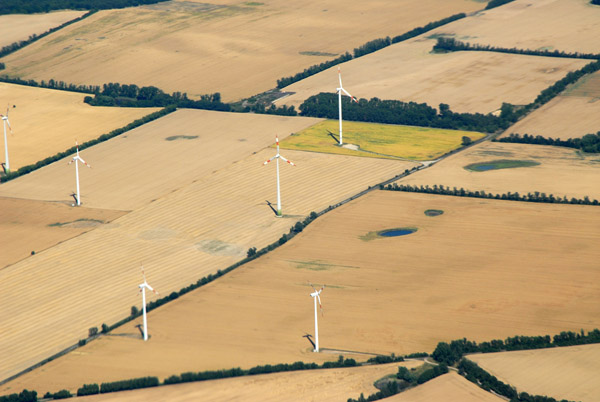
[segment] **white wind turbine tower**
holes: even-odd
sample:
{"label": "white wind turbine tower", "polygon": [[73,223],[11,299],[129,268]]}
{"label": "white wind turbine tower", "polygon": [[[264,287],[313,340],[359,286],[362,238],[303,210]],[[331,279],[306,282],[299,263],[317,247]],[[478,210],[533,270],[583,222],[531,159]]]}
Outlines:
{"label": "white wind turbine tower", "polygon": [[5,115],[1,115],[2,117],[4,129],[4,137],[5,159],[5,171],[7,174],[10,170],[9,158],[7,140],[6,126],[8,125],[9,128],[12,133],[12,129],[11,127],[8,118],[8,114],[9,108],[7,105],[7,110]]}
{"label": "white wind turbine tower", "polygon": [[146,306],[146,302],[145,289],[151,290],[154,294],[158,295],[159,293],[148,284],[146,280],[144,269],[142,264],[141,269],[144,280],[143,284],[138,285],[142,294],[143,308],[143,327],[144,327],[143,331],[144,335],[143,334],[144,341],[147,341],[148,337],[147,323]]}
{"label": "white wind turbine tower", "polygon": [[275,156],[270,159],[264,162],[263,165],[267,164],[276,158],[276,166],[277,188],[277,211],[276,213],[278,217],[282,217],[281,206],[280,188],[279,169],[279,158],[291,165],[296,166],[294,163],[281,156],[279,152],[279,145],[278,136],[276,136],[277,152]]}
{"label": "white wind turbine tower", "polygon": [[340,147],[343,143],[342,134],[342,92],[351,98],[351,100],[358,103],[357,99],[355,98],[343,88],[342,83],[341,74],[341,70],[339,66],[338,68],[339,84],[339,88],[337,88],[339,107],[339,143]]}
{"label": "white wind turbine tower", "polygon": [[82,163],[89,168],[91,168],[91,166],[86,163],[79,155],[78,143],[76,141],[76,154],[69,163],[69,165],[74,162],[75,162],[76,174],[76,202],[78,206],[81,205],[80,190],[79,179],[78,162]]}
{"label": "white wind turbine tower", "polygon": [[314,299],[315,327],[315,347],[314,352],[319,352],[319,346],[318,327],[318,323],[317,316],[318,318],[317,309],[317,300],[322,313],[322,307],[320,297],[320,295],[323,290],[325,286],[324,284],[318,292],[311,283],[310,285],[312,287],[313,287],[314,292],[310,294],[313,298]]}

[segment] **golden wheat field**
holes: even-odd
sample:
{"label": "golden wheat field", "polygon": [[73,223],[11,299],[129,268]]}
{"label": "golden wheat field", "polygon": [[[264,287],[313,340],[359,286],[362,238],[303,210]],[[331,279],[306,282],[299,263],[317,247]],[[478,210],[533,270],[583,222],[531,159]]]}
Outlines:
{"label": "golden wheat field", "polygon": [[372,1],[367,4],[358,0],[312,0],[300,2],[291,7],[287,0],[268,0],[260,2],[243,2],[236,0],[221,0],[213,2],[172,1],[149,6],[99,12],[0,60],[6,64],[6,74],[37,80],[57,79],[76,84],[100,84],[112,82],[142,86],[154,85],[168,92],[179,91],[194,97],[208,93],[220,92],[226,101],[241,99],[275,87],[277,79],[300,72],[308,67],[334,58],[376,38],[399,35],[414,28],[460,12],[469,12],[483,9],[483,4],[468,0],[411,0],[400,2],[389,0]]}
{"label": "golden wheat field", "polygon": [[[517,192],[522,195],[536,192],[551,194],[558,198],[568,197],[596,199],[600,201],[600,189],[597,184],[600,180],[600,157],[596,154],[584,154],[572,148],[521,144],[485,142],[442,160],[431,167],[399,180],[397,184],[424,185],[440,185],[475,191],[483,190],[494,194],[513,193]],[[468,171],[464,167],[472,163],[489,162],[500,160],[529,161],[539,162],[538,166],[508,169],[501,169],[478,172]]]}
{"label": "golden wheat field", "polygon": [[[273,143],[277,134],[283,137],[317,123],[321,119],[217,112],[188,109],[182,109],[96,146],[81,151],[80,155],[92,168],[88,169],[80,165],[79,169],[82,204],[88,207],[121,210],[131,210],[141,207],[162,196],[224,168]],[[72,157],[68,157],[36,171],[17,181],[8,182],[0,186],[0,195],[11,197],[56,201],[71,204],[73,200],[70,195],[76,189],[75,168],[67,163]]]}
{"label": "golden wheat field", "polygon": [[516,387],[519,392],[525,392],[538,395],[546,395],[559,399],[575,400],[585,402],[591,402],[600,400],[600,390],[598,386],[598,376],[600,372],[600,345],[587,345],[546,349],[472,355],[468,358],[499,379]]}
{"label": "golden wheat field", "polygon": [[[12,128],[12,135],[7,127],[10,168],[15,171],[20,167],[31,164],[75,146],[76,139],[80,143],[96,138],[115,129],[125,126],[133,121],[158,110],[158,108],[137,108],[93,107],[83,102],[85,94],[4,83],[0,83],[0,110],[3,115],[8,104],[9,112],[9,121]],[[0,156],[4,162],[4,145],[2,141]]]}
{"label": "golden wheat field", "polygon": [[[341,68],[343,87],[355,97],[369,99],[373,97],[426,103],[435,108],[441,103],[447,103],[454,112],[490,113],[499,109],[503,102],[515,104],[526,104],[532,102],[541,91],[563,77],[570,71],[578,69],[589,63],[589,60],[554,58],[486,52],[431,53],[436,39],[429,39],[430,32],[413,39],[392,45],[374,53],[344,63]],[[323,92],[335,92],[338,85],[338,68],[334,67],[282,89],[295,94],[281,99],[277,104],[293,105],[297,107],[308,97]]]}
{"label": "golden wheat field", "polygon": [[[150,375],[167,376],[169,370],[194,371],[299,361],[322,361],[343,354],[360,360],[369,357],[346,352],[393,353],[432,352],[438,342],[466,337],[476,342],[518,335],[554,334],[564,330],[593,329],[600,309],[597,302],[600,279],[596,265],[600,252],[596,245],[599,237],[600,217],[595,206],[538,204],[382,191],[374,191],[319,218],[286,245],[169,304],[148,313],[150,341],[142,342],[137,327],[142,321],[138,318],[96,341],[8,384],[14,391],[26,385],[34,389],[55,384],[56,389],[79,386],[80,381],[97,382]],[[318,318],[321,353],[315,355],[303,334],[315,334],[310,282],[317,286],[326,285],[322,295],[323,315]],[[412,235],[393,238],[373,238],[374,231],[401,227],[417,227]],[[159,289],[163,261],[153,260],[152,271],[148,265],[149,282]],[[432,218],[424,214],[427,209],[443,210],[443,214]],[[136,302],[133,296],[120,304],[127,306]],[[130,282],[135,282],[137,273],[132,271]]]}
{"label": "golden wheat field", "polygon": [[26,40],[32,35],[39,35],[66,22],[79,17],[85,13],[84,11],[58,11],[42,14],[22,14],[0,15],[0,48],[20,41]]}
{"label": "golden wheat field", "polygon": [[592,5],[586,0],[573,0],[569,1],[555,0],[518,0],[493,9],[479,12],[473,16],[439,28],[432,32],[452,36],[458,40],[475,43],[500,47],[539,50],[556,50],[568,52],[595,53],[600,53],[600,41],[597,40],[600,35],[600,7]]}
{"label": "golden wheat field", "polygon": [[[140,303],[136,287],[141,280],[140,263],[145,265],[149,282],[164,296],[243,258],[250,247],[260,248],[275,241],[293,225],[314,210],[319,210],[413,167],[415,163],[289,151],[284,155],[296,163],[296,167],[282,166],[281,183],[283,219],[277,219],[265,200],[276,201],[275,166],[263,166],[263,161],[273,156],[274,150],[267,148],[229,166],[197,178],[186,186],[160,197],[149,204],[92,231],[32,256],[0,272],[0,302],[3,306],[0,317],[9,329],[0,341],[2,350],[9,350],[0,363],[0,378],[5,378],[76,342],[87,334],[88,328],[106,323],[113,323],[129,314],[130,306]],[[45,284],[41,287],[22,288],[24,283],[34,277]],[[30,175],[15,180],[11,183],[38,179]],[[112,190],[113,197],[124,196]]]}
{"label": "golden wheat field", "polygon": [[37,253],[110,221],[122,215],[119,211],[83,208],[72,208],[56,203],[0,197],[0,239],[0,269],[30,256],[32,252]]}
{"label": "golden wheat field", "polygon": [[497,396],[480,388],[463,377],[453,372],[447,374],[436,378],[418,387],[397,395],[387,398],[385,402],[429,402],[433,401],[462,402],[500,402],[505,400]]}

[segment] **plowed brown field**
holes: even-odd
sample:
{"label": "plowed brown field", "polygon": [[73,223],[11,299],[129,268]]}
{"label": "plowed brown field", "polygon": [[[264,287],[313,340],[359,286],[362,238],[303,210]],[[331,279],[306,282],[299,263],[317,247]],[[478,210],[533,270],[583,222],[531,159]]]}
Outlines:
{"label": "plowed brown field", "polygon": [[[9,106],[9,120],[13,131],[11,135],[7,128],[10,168],[15,171],[20,167],[34,163],[74,146],[77,139],[80,143],[96,138],[115,129],[125,126],[133,121],[158,110],[158,108],[135,108],[93,107],[82,102],[86,94],[0,83],[0,113],[5,114],[7,102]],[[3,129],[0,124],[0,156],[1,160],[4,161]]]}
{"label": "plowed brown field", "polygon": [[[597,184],[600,180],[600,157],[594,154],[584,155],[573,149],[560,147],[520,144],[484,142],[467,150],[451,156],[426,169],[400,180],[398,184],[423,185],[440,185],[461,188],[473,191],[483,190],[495,194],[500,194],[510,192],[524,195],[528,193],[543,192],[562,198],[566,196],[580,198],[600,199],[600,188]],[[463,168],[472,163],[493,161],[496,160],[529,160],[539,162],[540,165],[531,167],[493,170],[478,172],[469,171]]]}
{"label": "plowed brown field", "polygon": [[536,350],[519,351],[473,355],[469,356],[470,359],[502,381],[516,387],[518,391],[538,395],[547,395],[560,400],[564,399],[591,402],[600,400],[600,390],[597,379],[600,374],[600,345],[589,345]]}
{"label": "plowed brown field", "polygon": [[[343,84],[346,90],[356,97],[369,99],[373,97],[406,101],[424,102],[437,108],[440,103],[448,104],[454,112],[490,113],[499,109],[503,102],[515,104],[526,104],[532,102],[542,90],[563,77],[570,71],[578,69],[589,63],[589,60],[582,60],[518,55],[488,52],[456,52],[440,54],[431,53],[435,40],[422,37],[393,45],[374,53],[344,63],[342,68]],[[298,107],[307,97],[323,92],[335,92],[338,85],[337,67],[325,71],[293,84],[282,90],[296,93],[277,102]]]}
{"label": "plowed brown field", "polygon": [[[381,191],[373,192],[318,219],[287,245],[149,314],[150,341],[142,342],[137,327],[139,319],[115,330],[113,336],[105,337],[14,381],[11,389],[38,388],[54,383],[56,389],[78,386],[82,381],[91,382],[151,375],[165,376],[167,372],[226,368],[278,362],[319,361],[336,356],[339,352],[314,354],[303,334],[314,332],[313,307],[308,282],[327,285],[322,295],[324,314],[318,318],[321,348],[376,353],[432,351],[438,342],[466,337],[478,341],[521,335],[553,334],[565,330],[593,329],[600,310],[596,297],[600,289],[600,275],[597,269],[600,217],[595,206],[537,204]],[[419,228],[416,233],[404,237],[371,239],[364,236],[373,231],[407,226]],[[149,282],[158,288],[164,280],[160,269],[167,261],[155,258]],[[442,209],[445,214],[428,218],[425,209]],[[126,306],[134,303],[134,295],[119,303]],[[127,282],[136,283],[136,271]],[[114,263],[103,259],[104,267]],[[86,263],[87,269],[101,270]]]}
{"label": "plowed brown field", "polygon": [[26,40],[33,34],[39,35],[49,30],[66,22],[79,17],[85,13],[85,11],[57,11],[53,12],[40,14],[30,14],[26,15],[22,14],[0,15],[0,48],[9,45],[15,42]]}
{"label": "plowed brown field", "polygon": [[100,84],[112,82],[142,86],[154,85],[168,92],[179,91],[195,97],[201,94],[220,92],[227,101],[247,97],[275,87],[277,79],[300,72],[308,67],[331,59],[376,38],[399,35],[412,29],[457,13],[483,9],[482,3],[466,0],[410,0],[406,1],[378,0],[367,3],[359,0],[306,0],[290,6],[288,0],[270,0],[258,2],[242,2],[238,0],[219,0],[206,3],[183,1],[167,2],[151,6],[101,11],[79,23],[67,27],[1,60],[7,64],[6,73],[38,81],[52,78],[76,84]]}
{"label": "plowed brown field", "polygon": [[[284,219],[277,219],[264,200],[275,202],[275,170],[273,166],[263,166],[263,161],[272,156],[275,150],[268,148],[217,171],[200,176],[193,182],[108,224],[30,257],[0,272],[0,319],[8,329],[0,339],[0,349],[7,351],[0,362],[0,378],[5,378],[76,342],[87,335],[88,328],[106,323],[113,323],[127,315],[131,306],[140,303],[136,288],[141,279],[139,268],[140,262],[144,263],[150,284],[166,295],[241,259],[250,247],[262,247],[275,241],[293,225],[314,210],[320,210],[414,166],[414,163],[289,151],[284,156],[297,163],[296,167],[282,166],[281,181]],[[127,198],[128,186],[110,192],[111,196]],[[221,149],[205,148],[204,153],[220,153]],[[25,176],[11,183],[39,179]],[[42,286],[27,286],[33,277]],[[122,163],[129,163],[124,155]]]}

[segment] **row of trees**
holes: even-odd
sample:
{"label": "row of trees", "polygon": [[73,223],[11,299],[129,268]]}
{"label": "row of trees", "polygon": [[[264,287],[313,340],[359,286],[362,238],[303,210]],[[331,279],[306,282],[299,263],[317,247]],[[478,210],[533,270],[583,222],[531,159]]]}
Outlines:
{"label": "row of trees", "polygon": [[487,10],[498,7],[500,6],[511,2],[515,0],[490,0],[485,8],[485,10]]}
{"label": "row of trees", "polygon": [[[447,104],[439,104],[439,111],[425,103],[405,102],[394,100],[382,100],[378,98],[361,99],[357,102],[351,102],[349,98],[343,97],[344,119],[348,120],[392,124],[400,124],[450,129],[486,132],[490,133],[509,127],[511,122],[502,116],[485,115],[478,113],[458,113],[452,112]],[[329,92],[311,96],[300,105],[300,115],[305,116],[334,119],[338,118],[338,96]]]}
{"label": "row of trees", "polygon": [[542,49],[534,50],[529,49],[509,48],[496,47],[488,45],[471,44],[466,42],[459,41],[453,38],[443,37],[439,37],[433,48],[434,51],[487,51],[505,53],[551,57],[570,58],[593,59],[600,59],[600,55],[589,53],[580,53],[578,52],[572,53],[556,50],[551,51]]}
{"label": "row of trees", "polygon": [[559,146],[579,149],[585,152],[592,153],[600,153],[600,130],[595,134],[587,134],[581,138],[572,138],[565,140],[561,140],[560,138],[554,139],[550,137],[544,137],[539,135],[535,136],[527,134],[521,135],[517,133],[511,133],[508,137],[504,137],[499,139],[493,139],[494,142],[518,143],[542,145],[546,145]]}
{"label": "row of trees", "polygon": [[283,88],[303,79],[318,73],[338,64],[348,61],[354,58],[368,54],[395,43],[406,40],[419,35],[456,20],[466,17],[466,14],[460,13],[428,24],[422,27],[415,28],[405,33],[392,38],[388,37],[372,40],[359,47],[354,49],[353,56],[348,52],[332,60],[328,61],[309,67],[303,71],[292,76],[282,78],[277,81],[277,88]]}
{"label": "row of trees", "polygon": [[161,2],[167,0],[3,0],[0,3],[0,14],[21,14],[44,13],[54,10],[95,10],[131,7],[147,4],[152,4]]}
{"label": "row of trees", "polygon": [[563,197],[556,197],[552,194],[547,195],[546,193],[537,191],[522,195],[517,192],[511,192],[500,194],[487,193],[483,190],[473,191],[462,188],[453,187],[452,190],[449,186],[435,185],[431,187],[427,185],[414,186],[394,183],[381,188],[386,190],[446,195],[466,197],[495,199],[530,202],[550,203],[571,204],[594,205],[599,205],[598,199],[591,200],[587,195],[583,199]]}
{"label": "row of trees", "polygon": [[579,345],[596,343],[600,343],[600,330],[595,329],[585,334],[583,330],[579,333],[568,331],[564,331],[559,334],[552,337],[548,336],[521,336],[509,337],[505,340],[494,340],[477,344],[476,342],[465,339],[454,340],[449,343],[444,342],[440,342],[432,354],[432,356],[436,361],[444,363],[448,365],[452,365],[459,361],[465,354],[472,353],[488,353],[506,351],[523,350],[547,348]]}
{"label": "row of trees", "polygon": [[4,396],[0,396],[0,402],[37,402],[37,391],[30,391],[26,389],[19,393],[15,393],[8,395]]}
{"label": "row of trees", "polygon": [[65,83],[64,81],[59,81],[51,79],[47,82],[43,80],[39,83],[33,79],[27,80],[15,77],[10,77],[6,75],[0,77],[0,82],[36,87],[60,90],[68,91],[73,92],[88,93],[92,94],[97,92],[100,90],[100,86],[88,85],[78,85]]}

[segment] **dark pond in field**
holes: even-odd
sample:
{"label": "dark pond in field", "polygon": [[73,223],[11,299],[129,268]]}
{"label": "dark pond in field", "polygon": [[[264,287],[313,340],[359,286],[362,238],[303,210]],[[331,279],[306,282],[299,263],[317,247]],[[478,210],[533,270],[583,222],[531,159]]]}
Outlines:
{"label": "dark pond in field", "polygon": [[415,232],[418,230],[415,228],[402,228],[398,229],[392,229],[379,232],[379,235],[385,237],[394,237],[407,235]]}
{"label": "dark pond in field", "polygon": [[428,216],[432,217],[441,215],[445,212],[442,210],[433,209],[429,209],[424,212],[426,216]]}

